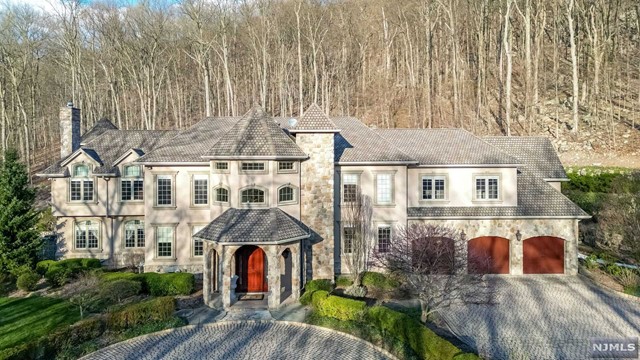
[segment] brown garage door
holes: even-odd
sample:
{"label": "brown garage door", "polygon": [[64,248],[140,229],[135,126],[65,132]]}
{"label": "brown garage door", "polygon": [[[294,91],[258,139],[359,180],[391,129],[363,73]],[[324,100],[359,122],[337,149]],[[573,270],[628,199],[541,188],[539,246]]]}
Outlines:
{"label": "brown garage door", "polygon": [[472,239],[468,243],[468,269],[470,273],[491,274],[509,274],[509,240],[501,237],[491,237],[485,236]]}
{"label": "brown garage door", "polygon": [[528,239],[523,242],[523,270],[524,274],[551,274],[564,273],[564,240],[556,237],[534,237]]}

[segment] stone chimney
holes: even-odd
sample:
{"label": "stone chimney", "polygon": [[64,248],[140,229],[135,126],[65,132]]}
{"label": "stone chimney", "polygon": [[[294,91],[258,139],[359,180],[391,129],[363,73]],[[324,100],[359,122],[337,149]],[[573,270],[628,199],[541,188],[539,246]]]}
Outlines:
{"label": "stone chimney", "polygon": [[59,116],[60,120],[60,128],[61,144],[60,153],[62,159],[66,157],[75,151],[80,148],[80,132],[81,110],[73,107],[73,105],[70,101],[66,106],[61,108]]}

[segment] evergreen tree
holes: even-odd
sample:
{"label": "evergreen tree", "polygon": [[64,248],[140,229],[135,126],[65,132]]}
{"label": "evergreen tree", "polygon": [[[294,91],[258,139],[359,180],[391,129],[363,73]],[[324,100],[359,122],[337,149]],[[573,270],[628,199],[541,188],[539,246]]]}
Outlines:
{"label": "evergreen tree", "polygon": [[38,220],[38,212],[34,209],[35,191],[29,184],[28,174],[24,165],[19,162],[18,155],[15,150],[8,150],[5,154],[5,159],[0,168],[0,272],[14,271],[23,266],[33,267],[36,263],[41,245],[41,240],[36,227]]}

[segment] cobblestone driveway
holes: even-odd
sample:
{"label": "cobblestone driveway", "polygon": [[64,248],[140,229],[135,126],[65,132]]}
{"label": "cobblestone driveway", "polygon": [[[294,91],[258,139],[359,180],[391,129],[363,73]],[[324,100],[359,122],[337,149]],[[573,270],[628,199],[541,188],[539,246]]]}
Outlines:
{"label": "cobblestone driveway", "polygon": [[367,342],[342,333],[318,327],[294,323],[267,321],[244,321],[242,322],[225,322],[202,326],[189,326],[136,338],[107,347],[85,357],[86,360],[119,359],[145,360],[156,359],[315,359],[389,359],[391,358]]}
{"label": "cobblestone driveway", "polygon": [[447,310],[442,314],[453,331],[482,356],[489,359],[589,359],[589,337],[637,337],[640,333],[640,301],[628,299],[598,288],[583,278],[576,276],[550,276],[509,277],[493,278],[498,290],[495,305],[485,305],[457,306]]}

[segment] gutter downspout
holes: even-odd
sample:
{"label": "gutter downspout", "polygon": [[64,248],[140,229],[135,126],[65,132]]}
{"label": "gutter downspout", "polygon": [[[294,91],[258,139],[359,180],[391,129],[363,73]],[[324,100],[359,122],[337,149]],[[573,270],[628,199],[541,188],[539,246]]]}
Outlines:
{"label": "gutter downspout", "polygon": [[108,258],[110,263],[115,267],[116,264],[113,263],[113,258],[115,242],[115,239],[113,231],[114,228],[113,219],[110,214],[110,208],[109,195],[110,197],[109,189],[109,185],[110,177],[104,177],[106,184],[106,217],[109,219],[110,225],[109,241],[110,247],[109,256]]}

